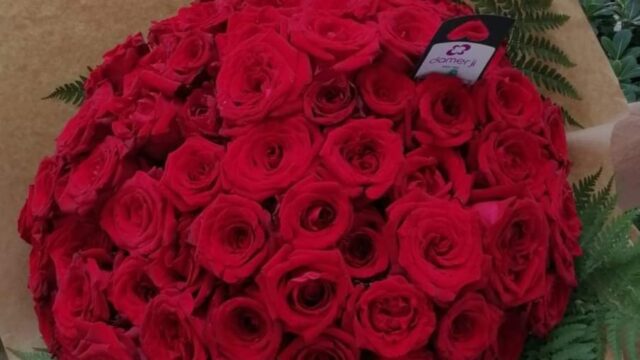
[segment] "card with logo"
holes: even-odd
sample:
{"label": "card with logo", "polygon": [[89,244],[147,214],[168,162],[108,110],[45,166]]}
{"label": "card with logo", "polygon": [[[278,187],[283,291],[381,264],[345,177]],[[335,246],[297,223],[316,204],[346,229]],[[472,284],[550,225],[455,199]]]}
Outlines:
{"label": "card with logo", "polygon": [[494,56],[498,47],[507,36],[514,24],[514,20],[506,17],[490,15],[472,15],[453,19],[443,23],[432,40],[420,62],[415,74],[415,78],[421,78],[431,73],[437,73],[454,75],[469,83],[475,83],[482,75]]}

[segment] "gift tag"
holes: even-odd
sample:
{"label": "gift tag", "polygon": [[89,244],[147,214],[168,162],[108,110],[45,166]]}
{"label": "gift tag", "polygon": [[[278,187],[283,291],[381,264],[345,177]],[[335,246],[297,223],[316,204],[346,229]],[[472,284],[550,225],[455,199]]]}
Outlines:
{"label": "gift tag", "polygon": [[449,74],[457,76],[467,83],[475,83],[482,75],[494,56],[497,49],[508,35],[515,21],[506,17],[490,15],[474,15],[451,19],[443,23],[429,45],[415,73],[415,79],[421,78],[431,73]]}

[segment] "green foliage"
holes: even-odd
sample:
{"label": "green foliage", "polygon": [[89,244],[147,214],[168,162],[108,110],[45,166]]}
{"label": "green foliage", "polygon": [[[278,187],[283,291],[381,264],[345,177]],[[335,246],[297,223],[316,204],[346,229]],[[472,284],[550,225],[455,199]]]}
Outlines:
{"label": "green foliage", "polygon": [[11,349],[9,349],[10,352],[20,360],[52,360],[52,358],[48,352],[47,351],[43,351],[35,350],[31,352],[24,352]]}
{"label": "green foliage", "polygon": [[622,89],[628,101],[633,102],[640,99],[640,67],[639,63],[640,53],[640,1],[636,0],[580,0],[596,34],[600,37],[601,44],[607,55],[614,71],[619,80]]}
{"label": "green foliage", "polygon": [[613,214],[617,198],[612,193],[612,184],[611,180],[603,189],[596,188],[601,175],[600,171],[576,183],[573,188],[579,215],[583,224],[581,243],[584,253],[582,257],[578,258],[576,266],[579,286],[574,295],[572,303],[561,325],[546,340],[535,339],[528,342],[524,358],[529,359],[574,360],[603,359],[608,347],[616,360],[637,360],[640,353],[637,347],[637,342],[640,337],[640,246],[635,246],[632,240],[633,220],[639,215],[636,210],[620,214]]}
{"label": "green foliage", "polygon": [[78,80],[65,84],[58,87],[50,94],[43,98],[43,100],[47,100],[52,99],[58,100],[68,104],[79,105],[84,101],[84,84],[87,78],[81,75]]}
{"label": "green foliage", "polygon": [[484,14],[492,14],[506,16],[515,19],[514,29],[508,43],[508,54],[514,65],[524,71],[537,85],[546,89],[579,100],[579,95],[575,88],[558,69],[558,67],[571,67],[575,65],[563,50],[550,42],[544,35],[546,31],[559,28],[570,18],[566,15],[555,13],[550,8],[552,0],[472,0],[477,12]]}

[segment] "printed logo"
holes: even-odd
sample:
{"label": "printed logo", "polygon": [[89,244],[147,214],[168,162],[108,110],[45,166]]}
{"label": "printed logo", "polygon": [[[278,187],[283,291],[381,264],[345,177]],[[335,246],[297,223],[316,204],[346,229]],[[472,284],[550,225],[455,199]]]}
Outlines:
{"label": "printed logo", "polygon": [[463,45],[456,45],[451,48],[446,54],[446,55],[451,56],[458,55],[462,55],[464,54],[471,49],[471,45],[465,44]]}

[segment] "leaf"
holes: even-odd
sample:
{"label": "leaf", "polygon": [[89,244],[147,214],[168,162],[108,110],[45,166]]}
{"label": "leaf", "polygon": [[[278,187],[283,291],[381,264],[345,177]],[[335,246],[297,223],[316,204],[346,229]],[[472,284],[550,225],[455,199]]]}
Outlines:
{"label": "leaf", "polygon": [[563,107],[562,110],[564,118],[567,124],[583,129],[584,129],[584,126],[575,119],[566,108]]}
{"label": "leaf", "polygon": [[9,348],[9,351],[20,360],[52,360],[52,357],[46,352],[39,351],[29,352],[24,352],[16,350]]}
{"label": "leaf", "polygon": [[541,60],[558,64],[567,67],[572,67],[576,65],[568,58],[566,53],[548,39],[538,35],[525,34],[515,30],[509,44],[510,51],[514,50],[532,57],[537,57]]}
{"label": "leaf", "polygon": [[532,58],[528,60],[521,58],[513,60],[514,65],[519,68],[537,84],[548,90],[561,94],[579,101],[580,97],[574,86],[561,74],[556,70],[548,65],[538,60]]}
{"label": "leaf", "polygon": [[68,104],[79,105],[84,101],[84,84],[87,78],[82,75],[79,79],[74,81],[70,83],[64,84],[58,87],[50,94],[43,98],[43,100],[47,100],[52,99],[58,100]]}
{"label": "leaf", "polygon": [[0,360],[8,360],[8,356],[6,352],[6,350],[3,343],[1,337],[0,339]]}
{"label": "leaf", "polygon": [[626,50],[629,46],[631,42],[632,35],[631,31],[625,29],[616,33],[613,38],[614,52],[611,54],[614,59],[621,59],[623,56]]}
{"label": "leaf", "polygon": [[563,25],[571,18],[567,15],[555,13],[548,11],[543,11],[539,12],[526,14],[521,18],[516,20],[524,31],[542,32],[555,29],[556,29]]}

